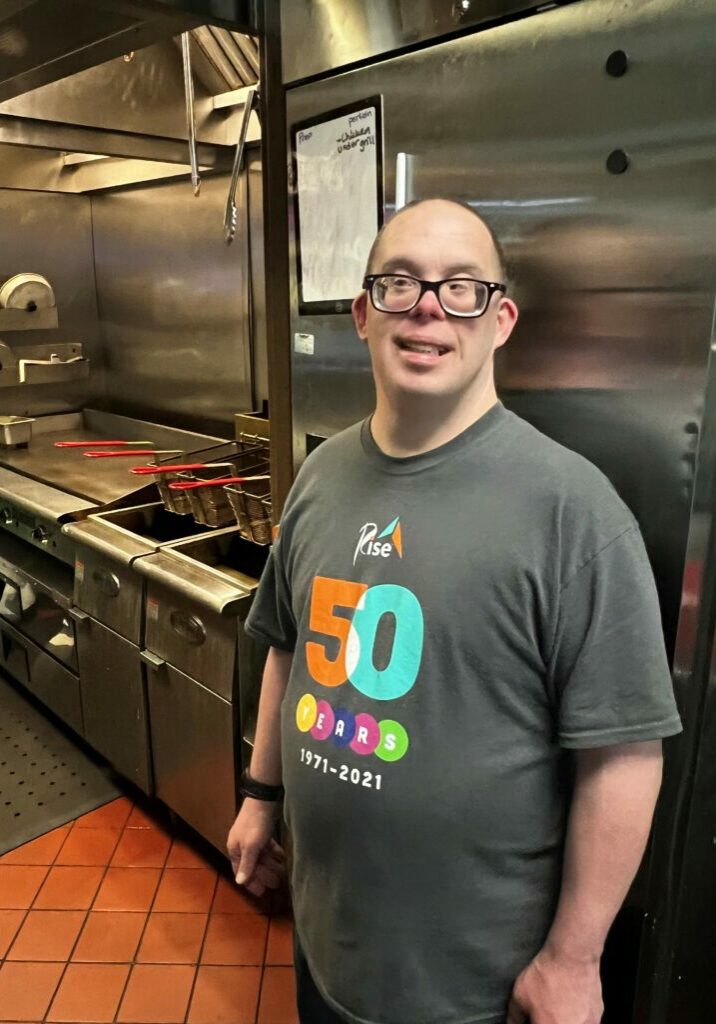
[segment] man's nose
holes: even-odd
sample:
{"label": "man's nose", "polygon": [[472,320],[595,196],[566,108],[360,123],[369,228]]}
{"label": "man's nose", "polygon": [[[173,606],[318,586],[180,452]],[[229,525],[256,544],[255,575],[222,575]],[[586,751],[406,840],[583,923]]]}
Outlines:
{"label": "man's nose", "polygon": [[425,291],[418,303],[411,312],[412,315],[418,316],[432,317],[438,319],[445,319],[446,315],[439,302],[437,294],[432,291]]}

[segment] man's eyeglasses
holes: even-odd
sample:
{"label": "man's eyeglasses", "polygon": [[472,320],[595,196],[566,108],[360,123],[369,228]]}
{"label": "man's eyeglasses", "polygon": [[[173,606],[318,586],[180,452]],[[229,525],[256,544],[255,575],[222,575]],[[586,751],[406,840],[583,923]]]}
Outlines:
{"label": "man's eyeglasses", "polygon": [[408,275],[385,274],[365,276],[362,287],[367,290],[374,308],[380,312],[393,313],[407,313],[415,307],[427,291],[434,292],[443,311],[449,315],[467,318],[475,318],[484,315],[495,292],[506,293],[506,285],[472,278],[451,278],[439,281],[426,281]]}

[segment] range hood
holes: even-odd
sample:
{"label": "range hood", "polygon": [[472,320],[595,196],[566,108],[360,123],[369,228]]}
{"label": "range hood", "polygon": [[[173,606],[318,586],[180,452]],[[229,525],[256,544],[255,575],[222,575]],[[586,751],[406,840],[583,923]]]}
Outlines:
{"label": "range hood", "polygon": [[153,43],[160,39],[208,24],[217,25],[256,35],[255,0],[0,0],[0,102]]}

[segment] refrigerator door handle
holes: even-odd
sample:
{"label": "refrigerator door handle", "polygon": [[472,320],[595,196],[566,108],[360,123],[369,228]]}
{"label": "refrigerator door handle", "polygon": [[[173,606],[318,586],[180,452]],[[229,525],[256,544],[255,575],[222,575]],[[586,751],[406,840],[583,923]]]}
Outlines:
{"label": "refrigerator door handle", "polygon": [[414,155],[403,152],[398,152],[396,156],[395,191],[395,211],[399,210],[414,198],[413,178],[414,174]]}

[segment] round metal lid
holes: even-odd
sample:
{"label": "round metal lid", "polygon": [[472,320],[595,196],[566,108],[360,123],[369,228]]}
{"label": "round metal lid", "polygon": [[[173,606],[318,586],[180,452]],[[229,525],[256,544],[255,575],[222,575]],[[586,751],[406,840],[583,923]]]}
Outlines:
{"label": "round metal lid", "polygon": [[56,303],[53,289],[49,282],[41,275],[33,273],[21,273],[9,278],[0,289],[0,308],[31,310],[54,307]]}

